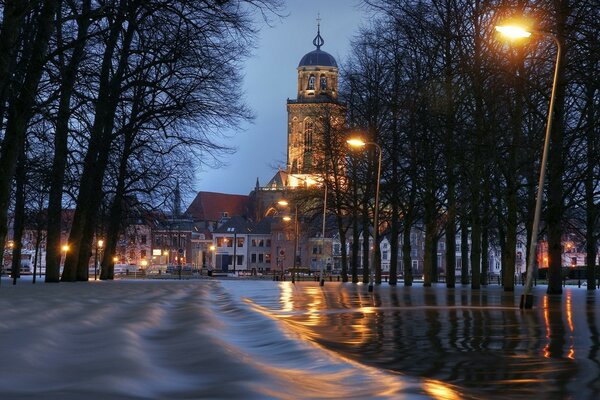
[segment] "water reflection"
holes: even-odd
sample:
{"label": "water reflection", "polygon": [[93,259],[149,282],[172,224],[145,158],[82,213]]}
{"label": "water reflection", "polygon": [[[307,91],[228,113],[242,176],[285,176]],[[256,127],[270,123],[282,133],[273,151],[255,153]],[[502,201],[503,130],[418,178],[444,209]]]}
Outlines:
{"label": "water reflection", "polygon": [[[561,298],[536,293],[540,305],[532,311],[522,311],[515,307],[515,294],[491,288],[482,291],[434,289],[382,287],[370,294],[360,285],[329,284],[325,287],[304,283],[282,288],[280,303],[287,323],[305,338],[347,357],[368,365],[456,385],[480,396],[497,398],[534,397],[559,397],[600,398],[600,370],[596,294],[587,294],[585,290],[567,290]],[[424,388],[428,395],[438,398],[461,398],[456,392],[445,387],[427,384]]]}

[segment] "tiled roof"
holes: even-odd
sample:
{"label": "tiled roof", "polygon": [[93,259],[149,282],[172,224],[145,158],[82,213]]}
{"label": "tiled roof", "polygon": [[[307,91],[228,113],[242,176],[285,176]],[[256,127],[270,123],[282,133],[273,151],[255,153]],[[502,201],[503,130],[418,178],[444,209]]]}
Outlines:
{"label": "tiled roof", "polygon": [[245,195],[225,194],[223,193],[205,192],[200,191],[185,213],[197,221],[219,221],[223,216],[223,212],[227,213],[229,217],[236,216],[243,216],[247,215],[248,211],[249,196]]}
{"label": "tiled roof", "polygon": [[234,216],[229,219],[225,222],[218,228],[213,233],[232,233],[245,234],[249,233],[253,230],[254,224],[250,221],[243,217],[238,216]]}

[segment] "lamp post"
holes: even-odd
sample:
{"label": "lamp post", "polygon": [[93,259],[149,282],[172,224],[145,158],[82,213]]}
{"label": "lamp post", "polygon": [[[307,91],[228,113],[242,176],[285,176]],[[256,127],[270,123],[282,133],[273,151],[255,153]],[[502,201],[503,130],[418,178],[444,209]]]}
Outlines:
{"label": "lamp post", "polygon": [[557,47],[557,51],[554,74],[547,120],[544,145],[543,150],[536,201],[528,258],[526,269],[526,279],[524,291],[520,301],[520,309],[531,309],[533,306],[533,296],[531,292],[533,280],[533,270],[539,225],[546,169],[552,126],[556,88],[562,48],[560,43],[556,36],[550,33],[537,31],[530,32],[523,28],[515,25],[505,25],[503,26],[496,26],[496,31],[512,39],[527,38],[534,33],[552,38]]}
{"label": "lamp post", "polygon": [[69,245],[68,244],[64,244],[61,248],[64,254],[63,267],[64,269],[64,263],[66,259],[67,253],[69,249]]}
{"label": "lamp post", "polygon": [[370,277],[369,282],[368,291],[373,292],[373,270],[375,266],[375,246],[377,246],[378,219],[379,209],[379,193],[380,181],[382,158],[382,149],[376,142],[366,142],[358,138],[353,138],[346,141],[351,147],[360,148],[370,145],[375,146],[379,154],[378,161],[378,166],[376,180],[375,203],[374,207],[373,228],[373,236],[374,240],[373,249],[371,256],[371,264],[369,272]]}
{"label": "lamp post", "polygon": [[101,253],[103,248],[104,242],[102,239],[99,239],[96,244],[96,248],[94,264],[94,280],[97,280],[97,275],[99,258],[101,259],[101,255],[99,256],[99,251]]}
{"label": "lamp post", "polygon": [[[216,247],[215,246],[211,244],[209,247],[209,271],[211,271],[214,269],[213,264],[213,258]],[[212,275],[212,272],[211,273]]]}
{"label": "lamp post", "polygon": [[[299,237],[298,222],[298,207],[296,203],[294,206],[295,211],[294,216],[294,248],[293,252],[292,275],[292,283],[295,283],[295,277],[297,261],[298,235]],[[288,206],[289,202],[285,200],[280,200],[277,204],[284,206]],[[292,219],[289,217],[284,217],[284,221],[289,221]]]}

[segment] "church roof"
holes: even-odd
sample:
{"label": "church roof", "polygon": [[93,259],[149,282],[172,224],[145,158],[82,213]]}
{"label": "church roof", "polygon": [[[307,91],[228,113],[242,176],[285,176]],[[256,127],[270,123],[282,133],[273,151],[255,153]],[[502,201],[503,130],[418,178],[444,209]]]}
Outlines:
{"label": "church roof", "polygon": [[310,66],[314,66],[337,67],[337,63],[334,57],[328,53],[319,49],[310,52],[303,56],[300,62],[298,67]]}
{"label": "church roof", "polygon": [[247,214],[249,199],[248,195],[223,194],[225,193],[205,192],[201,191],[192,202],[185,213],[197,221],[219,221],[223,216],[224,211],[230,216],[241,216]]}
{"label": "church roof", "polygon": [[320,34],[320,22],[318,28],[317,35],[313,41],[313,43],[317,49],[310,52],[303,56],[300,62],[298,67],[313,66],[337,67],[337,63],[334,57],[328,53],[321,50],[321,45],[323,47],[324,41]]}

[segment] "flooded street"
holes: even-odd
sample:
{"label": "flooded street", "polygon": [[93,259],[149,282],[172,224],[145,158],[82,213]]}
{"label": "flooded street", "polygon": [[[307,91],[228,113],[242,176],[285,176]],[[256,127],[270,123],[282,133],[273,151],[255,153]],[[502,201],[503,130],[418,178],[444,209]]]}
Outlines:
{"label": "flooded street", "polygon": [[523,312],[517,308],[520,291],[516,294],[504,293],[497,285],[478,291],[460,288],[448,290],[442,286],[426,289],[417,285],[411,288],[382,286],[369,294],[362,285],[329,283],[323,288],[306,283],[283,285],[278,304],[269,302],[266,296],[255,295],[252,301],[265,307],[262,311],[279,319],[301,336],[339,354],[367,365],[423,379],[424,389],[428,378],[454,385],[438,392],[441,398],[462,398],[469,396],[484,398],[562,398],[595,399],[600,397],[600,365],[598,325],[600,314],[598,294],[588,295],[586,289],[566,289],[563,297],[547,297],[543,287],[535,288],[537,308]]}
{"label": "flooded street", "polygon": [[536,308],[524,312],[515,307],[520,293],[505,294],[495,285],[483,290],[381,286],[368,294],[364,286],[327,282],[323,288],[315,282],[204,280],[200,281],[130,281],[32,285],[22,281],[15,288],[3,281],[0,290],[0,397],[13,399],[42,398],[48,399],[105,398],[117,399],[189,398],[426,398],[449,399],[478,398],[567,398],[592,399],[600,397],[600,368],[597,294],[589,296],[584,289],[567,289],[562,298],[547,298],[542,287],[535,288]]}

